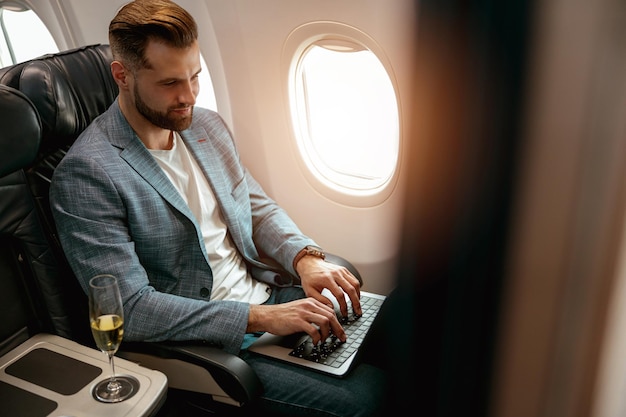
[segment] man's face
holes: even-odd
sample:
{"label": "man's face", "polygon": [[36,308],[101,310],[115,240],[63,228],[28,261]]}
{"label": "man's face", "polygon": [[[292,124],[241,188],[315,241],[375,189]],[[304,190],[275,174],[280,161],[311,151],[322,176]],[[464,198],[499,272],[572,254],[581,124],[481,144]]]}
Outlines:
{"label": "man's face", "polygon": [[199,91],[198,75],[201,69],[197,42],[190,47],[185,49],[174,48],[161,43],[151,41],[146,49],[146,55],[150,68],[142,68],[134,72],[135,81],[132,88],[134,104],[138,112],[151,123],[163,129],[178,131],[186,130],[191,124],[194,104]]}

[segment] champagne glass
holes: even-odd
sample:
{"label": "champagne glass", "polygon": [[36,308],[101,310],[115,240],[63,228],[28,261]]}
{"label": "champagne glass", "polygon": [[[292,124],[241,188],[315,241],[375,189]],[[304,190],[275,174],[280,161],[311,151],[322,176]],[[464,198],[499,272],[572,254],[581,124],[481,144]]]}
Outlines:
{"label": "champagne glass", "polygon": [[111,368],[111,377],[99,382],[94,389],[94,396],[100,401],[108,403],[120,402],[127,398],[133,393],[134,387],[128,378],[115,375],[114,356],[120,346],[123,336],[123,324],[124,318],[121,297],[116,277],[108,274],[102,274],[92,278],[89,283],[89,314],[91,330],[97,346],[100,350],[107,354]]}

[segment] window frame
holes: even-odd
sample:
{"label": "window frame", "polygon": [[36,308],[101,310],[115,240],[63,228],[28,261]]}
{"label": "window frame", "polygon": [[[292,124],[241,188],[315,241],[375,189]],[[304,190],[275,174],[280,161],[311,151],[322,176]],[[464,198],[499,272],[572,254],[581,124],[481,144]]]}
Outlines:
{"label": "window frame", "polygon": [[[317,21],[302,25],[293,30],[287,38],[282,51],[282,71],[287,84],[285,89],[291,138],[290,142],[302,173],[312,187],[325,196],[333,200],[350,206],[365,207],[380,204],[390,197],[397,184],[401,170],[401,157],[404,146],[400,95],[398,91],[398,84],[389,60],[384,53],[382,48],[370,37],[362,31],[346,24],[332,21]],[[303,144],[302,134],[307,134],[299,131],[305,126],[300,126],[297,106],[298,100],[296,96],[298,79],[298,73],[301,61],[310,47],[327,42],[347,43],[359,45],[373,53],[385,70],[391,83],[397,106],[398,128],[397,146],[398,150],[395,166],[388,178],[378,186],[369,188],[353,188],[337,184],[327,178],[313,166],[305,152],[306,148]]]}

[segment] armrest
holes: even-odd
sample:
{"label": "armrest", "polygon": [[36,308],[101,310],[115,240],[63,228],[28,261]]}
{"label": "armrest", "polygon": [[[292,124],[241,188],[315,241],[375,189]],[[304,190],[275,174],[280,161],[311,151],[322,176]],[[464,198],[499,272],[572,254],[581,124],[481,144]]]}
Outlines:
{"label": "armrest", "polygon": [[339,265],[346,267],[358,280],[361,286],[363,286],[363,281],[361,276],[359,272],[353,264],[344,258],[334,254],[326,253],[326,261]]}
{"label": "armrest", "polygon": [[185,343],[178,342],[174,343],[170,342],[153,343],[143,342],[123,342],[118,355],[146,367],[162,371],[168,378],[168,386],[172,388],[203,393],[210,395],[217,401],[238,406],[242,406],[258,397],[262,391],[262,384],[254,371],[247,363],[237,356],[226,352],[216,347],[193,342]]}

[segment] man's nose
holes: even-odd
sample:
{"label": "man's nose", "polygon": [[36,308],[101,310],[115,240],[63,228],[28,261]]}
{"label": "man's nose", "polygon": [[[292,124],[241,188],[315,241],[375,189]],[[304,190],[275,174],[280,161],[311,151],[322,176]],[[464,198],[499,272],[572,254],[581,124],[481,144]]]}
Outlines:
{"label": "man's nose", "polygon": [[192,106],[195,105],[196,100],[199,90],[197,84],[192,81],[187,81],[189,82],[182,83],[179,93],[179,100],[181,103],[188,104]]}

